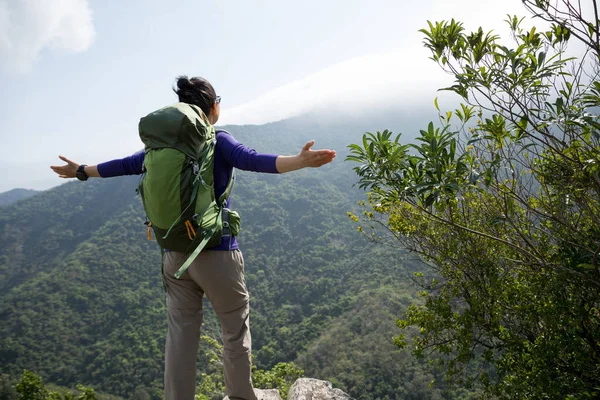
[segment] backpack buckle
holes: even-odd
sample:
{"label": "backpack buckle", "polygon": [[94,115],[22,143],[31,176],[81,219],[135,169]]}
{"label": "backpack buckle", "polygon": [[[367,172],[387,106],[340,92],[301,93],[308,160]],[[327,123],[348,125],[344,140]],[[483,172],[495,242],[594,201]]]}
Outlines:
{"label": "backpack buckle", "polygon": [[222,236],[230,236],[229,211],[229,209],[225,208],[223,208],[222,217]]}
{"label": "backpack buckle", "polygon": [[196,162],[194,161],[190,161],[190,164],[192,164],[193,173],[194,175],[198,175],[200,169],[200,165]]}

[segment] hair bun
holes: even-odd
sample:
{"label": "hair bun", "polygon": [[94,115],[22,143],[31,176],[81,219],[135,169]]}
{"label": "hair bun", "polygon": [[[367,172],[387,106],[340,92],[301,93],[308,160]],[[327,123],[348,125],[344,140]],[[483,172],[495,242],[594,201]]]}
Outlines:
{"label": "hair bun", "polygon": [[193,84],[192,83],[187,76],[179,76],[177,80],[177,86],[179,90],[188,90],[193,88]]}
{"label": "hair bun", "polygon": [[201,108],[205,115],[209,116],[212,108],[215,103],[217,96],[213,87],[206,79],[199,77],[194,77],[190,78],[184,74],[176,77],[176,84],[172,89],[178,96],[179,102],[195,105]]}

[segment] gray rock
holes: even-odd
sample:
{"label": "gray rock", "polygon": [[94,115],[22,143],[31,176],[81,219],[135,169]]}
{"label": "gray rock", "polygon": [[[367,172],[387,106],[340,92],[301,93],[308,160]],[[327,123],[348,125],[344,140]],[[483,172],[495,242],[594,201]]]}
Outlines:
{"label": "gray rock", "polygon": [[299,378],[292,386],[289,391],[287,400],[348,400],[352,398],[341,390],[336,388],[333,388],[331,382],[308,378]]}
{"label": "gray rock", "polygon": [[[256,395],[258,399],[259,400],[282,400],[277,389],[254,389]],[[227,396],[222,400],[229,400],[228,396]]]}
{"label": "gray rock", "polygon": [[[332,382],[309,378],[299,378],[291,387],[288,394],[287,400],[353,400],[352,398],[341,390],[332,387]],[[257,396],[258,400],[282,400],[277,389],[254,389]],[[227,396],[222,400],[230,400]]]}
{"label": "gray rock", "polygon": [[257,396],[258,400],[282,400],[280,396],[279,391],[276,389],[255,389],[255,392]]}

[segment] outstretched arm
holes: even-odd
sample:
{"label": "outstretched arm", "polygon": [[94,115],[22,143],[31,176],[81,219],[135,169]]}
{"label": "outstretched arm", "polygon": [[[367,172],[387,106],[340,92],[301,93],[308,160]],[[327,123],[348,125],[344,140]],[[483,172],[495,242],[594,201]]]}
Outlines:
{"label": "outstretched arm", "polygon": [[[50,166],[51,169],[62,178],[66,179],[71,178],[75,178],[77,169],[81,165],[77,163],[61,155],[58,157],[67,164],[59,166]],[[98,171],[97,165],[92,165],[90,166],[85,166],[84,171],[88,177],[101,177]]]}
{"label": "outstretched arm", "polygon": [[[130,156],[121,159],[117,159],[95,165],[84,166],[84,170],[88,177],[101,177],[105,178],[126,175],[130,175],[141,174],[143,171],[144,151],[142,150]],[[50,168],[62,178],[74,178],[77,170],[80,164],[73,161],[63,156],[58,157],[67,164],[59,166],[51,166]]]}
{"label": "outstretched arm", "polygon": [[259,153],[252,149],[245,146],[237,141],[230,135],[222,130],[217,133],[217,148],[221,155],[229,164],[238,169],[257,172],[270,173],[284,173],[293,171],[307,167],[319,167],[330,162],[335,158],[336,152],[332,150],[310,150],[315,141],[308,142],[302,149],[300,153],[294,156],[284,156],[280,155]]}
{"label": "outstretched arm", "polygon": [[276,160],[276,167],[279,173],[289,172],[304,168],[311,167],[313,168],[320,167],[330,162],[335,158],[336,154],[335,150],[324,149],[326,150],[313,150],[310,148],[314,145],[315,141],[311,140],[304,146],[299,154],[294,156],[278,156]]}

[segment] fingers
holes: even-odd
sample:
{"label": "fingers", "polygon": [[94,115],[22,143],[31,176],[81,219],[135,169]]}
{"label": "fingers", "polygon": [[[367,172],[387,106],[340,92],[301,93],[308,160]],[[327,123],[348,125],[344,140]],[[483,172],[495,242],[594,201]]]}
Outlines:
{"label": "fingers", "polygon": [[336,155],[335,151],[329,150],[319,150],[317,151],[312,151],[309,153],[311,157],[310,158],[309,165],[312,167],[319,167],[328,163],[332,162]]}
{"label": "fingers", "polygon": [[322,150],[313,150],[312,153],[319,156],[324,155],[331,156],[335,157],[336,153],[334,150],[324,149],[320,149]]}
{"label": "fingers", "polygon": [[55,172],[59,177],[60,178],[69,178],[66,171],[65,172],[64,168],[56,166],[50,166],[50,167],[54,173]]}
{"label": "fingers", "polygon": [[59,174],[63,174],[68,167],[69,166],[50,166],[51,169],[55,172]]}
{"label": "fingers", "polygon": [[56,166],[54,165],[49,167],[60,177],[65,179],[75,177],[75,173],[79,165],[73,161],[59,154],[59,158],[67,164],[65,165]]}
{"label": "fingers", "polygon": [[316,141],[312,140],[308,142],[307,142],[303,148],[302,151],[309,151],[314,144],[315,142]]}
{"label": "fingers", "polygon": [[315,150],[311,150],[311,147],[315,144],[315,140],[311,140],[305,144],[305,145],[302,149],[302,156],[305,160],[305,165],[313,168],[322,166],[333,161],[336,156],[335,150],[325,149]]}
{"label": "fingers", "polygon": [[68,164],[72,166],[77,166],[77,163],[76,163],[69,159],[61,155],[59,155],[59,158]]}

